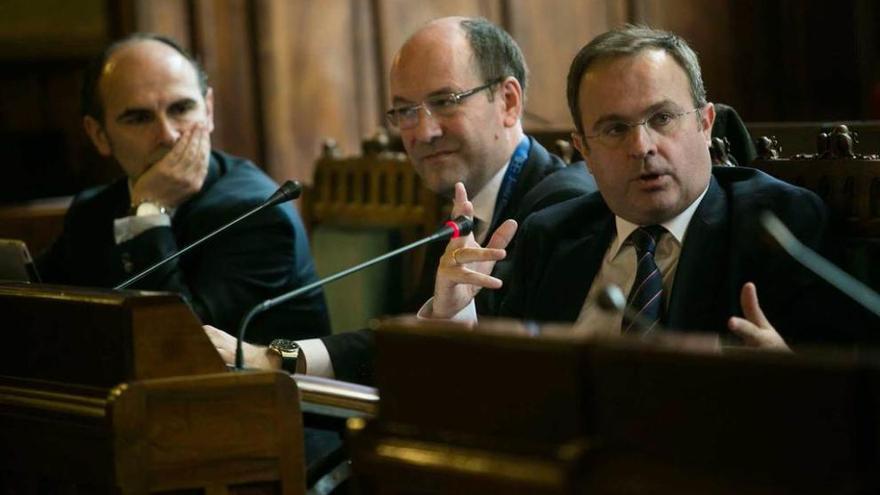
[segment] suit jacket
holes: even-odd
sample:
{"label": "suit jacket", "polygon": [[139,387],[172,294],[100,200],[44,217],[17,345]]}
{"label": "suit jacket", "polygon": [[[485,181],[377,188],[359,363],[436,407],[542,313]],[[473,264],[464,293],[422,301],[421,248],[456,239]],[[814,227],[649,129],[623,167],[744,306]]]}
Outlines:
{"label": "suit jacket", "polygon": [[[597,188],[594,180],[583,162],[576,162],[569,165],[556,155],[552,154],[532,137],[527,137],[530,141],[530,151],[510,199],[501,212],[494,215],[496,220],[490,225],[484,245],[488,243],[491,234],[505,219],[515,219],[520,226],[529,215],[546,207],[573,198],[595,192]],[[446,243],[438,242],[429,246],[422,271],[422,278],[415,299],[409,306],[409,311],[416,312],[433,294],[435,277],[440,258],[446,250]],[[476,300],[478,314],[493,315],[498,311],[498,306],[506,288],[495,291],[481,291]],[[500,261],[493,270],[493,275],[504,280],[510,265],[508,261]],[[508,253],[512,253],[519,236],[515,236],[507,248]]]}
{"label": "suit jacket", "polygon": [[[664,322],[668,327],[685,331],[712,331],[727,334],[726,320],[733,315],[741,315],[739,296],[743,283],[755,281],[761,305],[767,317],[788,343],[817,342],[851,342],[854,336],[829,326],[829,313],[837,320],[842,315],[834,310],[840,301],[816,278],[763,238],[758,222],[759,212],[772,210],[803,243],[819,251],[824,247],[827,215],[822,201],[812,192],[782,182],[754,169],[742,168],[714,168],[708,191],[690,222],[682,248]],[[531,320],[573,322],[578,318],[588,292],[615,232],[614,217],[599,193],[595,193],[550,207],[530,217],[521,231],[518,247],[514,254],[509,293],[501,305],[500,315]]]}
{"label": "suit jacket", "polygon": [[[496,224],[490,226],[490,234],[507,218],[514,218],[520,225],[532,213],[554,204],[597,191],[596,184],[582,161],[568,165],[558,157],[548,152],[542,145],[529,136],[531,148],[509,201],[499,215]],[[338,334],[322,339],[329,352],[336,377],[342,380],[363,383],[372,383],[374,345],[372,330],[360,330]],[[415,311],[433,294],[435,276],[439,260],[447,245],[441,242],[428,246],[421,284],[415,301],[408,305],[410,310]],[[495,314],[503,292],[484,290],[478,295],[477,306],[480,314]],[[494,268],[493,275],[503,279],[507,276],[508,264],[500,261]],[[507,249],[511,253],[518,234]]]}
{"label": "suit jacket", "polygon": [[[261,203],[277,189],[277,185],[250,162],[213,150],[209,170],[201,191],[175,210],[170,227],[154,227],[117,246],[114,236],[114,219],[127,216],[130,202],[129,187],[125,178],[107,186],[89,189],[76,196],[66,216],[63,232],[50,249],[36,261],[45,282],[100,287],[111,287]],[[203,322],[234,332],[247,310],[261,301],[317,280],[303,223],[289,202],[269,209],[249,218],[134,284],[133,288],[175,292],[183,296]],[[299,338],[328,335],[329,323],[323,293],[319,290],[304,297],[273,309],[255,318],[248,330],[248,341],[266,343],[276,337]]]}

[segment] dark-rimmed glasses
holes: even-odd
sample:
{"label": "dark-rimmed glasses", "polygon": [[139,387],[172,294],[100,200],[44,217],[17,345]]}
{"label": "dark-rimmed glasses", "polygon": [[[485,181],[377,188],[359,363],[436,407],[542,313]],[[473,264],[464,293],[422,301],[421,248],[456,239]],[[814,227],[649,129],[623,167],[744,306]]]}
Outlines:
{"label": "dark-rimmed glasses", "polygon": [[586,139],[595,139],[605,146],[611,148],[617,147],[623,144],[636,128],[643,125],[652,137],[674,135],[679,129],[684,116],[697,112],[703,108],[699,107],[683,112],[672,112],[668,110],[659,110],[644,120],[638,122],[610,121],[603,123],[596,134],[582,136]]}
{"label": "dark-rimmed glasses", "polygon": [[416,127],[419,121],[419,110],[424,109],[426,115],[434,118],[451,116],[464,99],[501,82],[504,78],[499,78],[480,86],[464,91],[456,93],[432,95],[420,103],[391,109],[386,112],[386,119],[390,125],[402,129],[410,129]]}

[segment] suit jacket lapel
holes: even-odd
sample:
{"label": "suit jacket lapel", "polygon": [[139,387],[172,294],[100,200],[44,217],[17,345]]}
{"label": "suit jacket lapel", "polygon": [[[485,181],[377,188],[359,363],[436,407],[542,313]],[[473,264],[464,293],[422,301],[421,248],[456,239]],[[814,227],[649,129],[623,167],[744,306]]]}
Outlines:
{"label": "suit jacket lapel", "polygon": [[554,162],[547,150],[531,137],[526,137],[530,142],[530,149],[528,157],[521,171],[515,188],[509,200],[499,215],[495,215],[498,221],[489,226],[487,238],[484,244],[488,242],[491,235],[503,221],[511,217],[521,223],[525,218],[517,218],[523,208],[523,198],[542,180],[549,174],[562,166]]}
{"label": "suit jacket lapel", "polygon": [[677,330],[723,331],[726,319],[727,297],[726,293],[730,239],[726,196],[713,176],[706,194],[696,211],[688,227],[679,259],[666,318],[666,325]]}
{"label": "suit jacket lapel", "polygon": [[583,235],[568,241],[562,240],[553,251],[540,278],[541,282],[536,295],[537,301],[534,308],[534,318],[540,320],[574,322],[579,316],[591,286],[599,270],[614,233],[613,215],[610,212],[597,222],[587,222],[588,228]]}

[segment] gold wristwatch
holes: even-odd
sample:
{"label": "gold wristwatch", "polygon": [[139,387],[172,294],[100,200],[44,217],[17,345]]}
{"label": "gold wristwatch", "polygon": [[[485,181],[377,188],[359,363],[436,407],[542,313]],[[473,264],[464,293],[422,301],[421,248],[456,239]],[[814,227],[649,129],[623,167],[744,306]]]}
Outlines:
{"label": "gold wristwatch", "polygon": [[269,345],[268,349],[272,352],[276,353],[281,359],[281,368],[285,371],[292,374],[296,372],[297,361],[300,353],[300,347],[295,341],[286,339],[274,339]]}

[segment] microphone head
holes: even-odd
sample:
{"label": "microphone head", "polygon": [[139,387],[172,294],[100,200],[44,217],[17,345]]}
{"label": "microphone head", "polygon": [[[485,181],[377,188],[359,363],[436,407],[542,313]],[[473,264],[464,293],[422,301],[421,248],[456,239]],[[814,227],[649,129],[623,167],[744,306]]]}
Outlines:
{"label": "microphone head", "polygon": [[464,216],[459,216],[452,221],[458,226],[459,234],[461,236],[465,236],[471,233],[474,227],[474,223],[472,219],[468,217]]}
{"label": "microphone head", "polygon": [[447,239],[452,238],[456,238],[461,236],[465,236],[471,233],[474,225],[473,220],[465,216],[460,216],[452,220],[446,221],[443,226],[435,235],[440,235]]}
{"label": "microphone head", "polygon": [[606,311],[613,312],[624,312],[626,305],[626,299],[621,289],[617,285],[609,284],[602,288],[598,296],[597,300],[599,307]]}
{"label": "microphone head", "polygon": [[280,203],[298,198],[301,194],[302,190],[302,186],[298,181],[292,180],[288,180],[280,186],[278,190],[271,195],[266,201],[267,206],[273,206]]}

